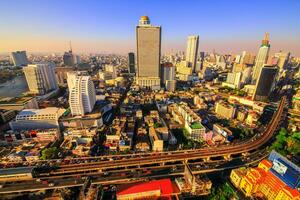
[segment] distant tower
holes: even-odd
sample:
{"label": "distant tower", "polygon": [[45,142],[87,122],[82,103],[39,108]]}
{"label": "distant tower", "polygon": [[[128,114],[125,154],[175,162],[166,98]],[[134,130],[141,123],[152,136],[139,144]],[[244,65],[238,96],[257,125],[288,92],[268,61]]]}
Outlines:
{"label": "distant tower", "polygon": [[161,51],[161,26],[154,26],[150,24],[150,20],[148,16],[142,16],[139,21],[139,25],[136,28],[137,53],[137,75],[136,80],[137,84],[143,87],[150,87],[153,89],[160,89],[160,79],[159,74]]}
{"label": "distant tower", "polygon": [[68,72],[69,99],[69,102],[72,115],[80,115],[82,116],[92,111],[96,101],[95,88],[90,76],[85,76],[70,74]]}
{"label": "distant tower", "polygon": [[265,35],[262,41],[262,43],[256,58],[254,69],[253,71],[252,82],[255,83],[258,78],[260,72],[263,66],[263,65],[267,63],[270,48],[269,39],[269,33],[265,33]]}
{"label": "distant tower", "polygon": [[129,73],[135,73],[135,57],[133,52],[130,52],[128,55],[128,69]]}
{"label": "distant tower", "polygon": [[35,94],[42,95],[43,95],[52,90],[54,90],[58,88],[58,86],[55,74],[55,66],[50,63],[41,63],[37,64],[32,64],[25,67],[23,69],[27,82],[30,92]]}
{"label": "distant tower", "polygon": [[188,62],[188,66],[192,68],[194,73],[196,70],[196,66],[198,50],[199,41],[199,37],[198,35],[196,36],[188,36],[187,46],[186,55],[186,61]]}
{"label": "distant tower", "polygon": [[64,65],[69,66],[74,66],[76,58],[74,56],[72,52],[72,48],[71,41],[69,43],[70,48],[69,52],[65,52],[63,56],[63,59]]}
{"label": "distant tower", "polygon": [[263,65],[265,66],[261,68],[259,76],[256,82],[255,90],[252,99],[255,100],[260,101],[264,101],[268,100],[268,98],[272,89],[274,85],[275,80],[277,73],[277,68],[271,65]]}

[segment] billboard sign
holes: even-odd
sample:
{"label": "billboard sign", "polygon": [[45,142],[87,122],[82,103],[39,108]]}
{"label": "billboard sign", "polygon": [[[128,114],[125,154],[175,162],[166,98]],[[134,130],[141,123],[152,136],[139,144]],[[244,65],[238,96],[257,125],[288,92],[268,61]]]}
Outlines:
{"label": "billboard sign", "polygon": [[287,167],[282,163],[276,159],[273,160],[273,164],[272,168],[278,173],[283,176],[286,172],[287,171]]}

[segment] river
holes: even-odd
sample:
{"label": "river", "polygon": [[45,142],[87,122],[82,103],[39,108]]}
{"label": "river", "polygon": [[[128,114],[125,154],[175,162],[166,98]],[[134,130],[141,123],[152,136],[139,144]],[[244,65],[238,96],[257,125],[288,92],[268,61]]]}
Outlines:
{"label": "river", "polygon": [[25,76],[24,75],[22,76],[17,76],[11,80],[7,81],[8,82],[2,83],[0,85],[0,97],[15,97],[20,96],[23,92],[27,92],[28,91],[28,87],[27,85]]}

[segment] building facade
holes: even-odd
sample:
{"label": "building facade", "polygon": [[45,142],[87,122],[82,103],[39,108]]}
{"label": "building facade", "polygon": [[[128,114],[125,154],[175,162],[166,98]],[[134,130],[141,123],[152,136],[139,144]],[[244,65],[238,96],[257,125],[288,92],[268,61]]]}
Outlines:
{"label": "building facade", "polygon": [[276,67],[265,65],[261,70],[258,78],[256,84],[253,96],[252,97],[253,100],[262,101],[266,101],[268,98],[271,92],[274,85],[276,76],[278,71]]}
{"label": "building facade", "polygon": [[135,56],[133,52],[130,52],[128,55],[128,69],[129,73],[135,73]]}
{"label": "building facade", "polygon": [[82,115],[82,116],[87,113],[90,113],[93,109],[96,101],[95,88],[90,76],[81,76],[72,74],[68,79],[69,80],[68,84],[69,88],[69,102],[72,115]]}
{"label": "building facade", "polygon": [[26,109],[22,111],[16,116],[15,120],[14,120],[9,123],[11,128],[13,131],[28,130],[43,129],[58,128],[58,120],[61,115],[65,112],[65,109],[63,109],[52,107],[47,107],[49,108],[39,109]]}
{"label": "building facade", "polygon": [[35,94],[42,95],[43,95],[49,92],[49,91],[58,89],[58,86],[55,74],[55,68],[54,64],[50,63],[40,63],[38,64],[32,64],[25,67],[23,69],[29,89],[30,92]]}
{"label": "building facade", "polygon": [[192,68],[194,73],[195,72],[196,72],[197,54],[198,54],[199,36],[197,35],[195,36],[188,36],[187,44],[186,57],[186,61],[188,62],[188,66]]}
{"label": "building facade", "polygon": [[17,51],[15,52],[11,52],[11,59],[13,62],[14,66],[25,66],[29,64],[27,63],[29,63],[27,58],[26,51]]}

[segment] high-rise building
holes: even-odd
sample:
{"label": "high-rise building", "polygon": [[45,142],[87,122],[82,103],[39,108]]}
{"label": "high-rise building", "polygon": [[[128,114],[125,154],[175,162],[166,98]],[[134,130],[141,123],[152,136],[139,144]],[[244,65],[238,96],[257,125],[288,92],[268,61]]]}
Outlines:
{"label": "high-rise building", "polygon": [[137,67],[138,71],[136,80],[138,85],[142,87],[150,87],[153,89],[160,89],[160,80],[159,76],[160,70],[159,71],[160,66],[161,46],[161,26],[154,26],[150,24],[150,20],[148,16],[142,16],[140,19],[139,24],[136,28],[137,53]]}
{"label": "high-rise building", "polygon": [[256,58],[255,63],[252,79],[252,82],[255,83],[259,76],[261,70],[265,63],[266,64],[267,62],[270,48],[269,39],[269,33],[265,33],[264,40],[263,38],[262,43]]}
{"label": "high-rise building", "polygon": [[75,62],[75,58],[72,52],[73,51],[68,51],[70,52],[65,52],[63,56],[63,62],[65,66],[74,66]]}
{"label": "high-rise building", "polygon": [[14,64],[14,66],[24,66],[28,65],[28,61],[26,53],[26,51],[18,51],[14,52],[11,52],[11,58]]}
{"label": "high-rise building", "polygon": [[84,76],[78,75],[74,73],[68,73],[68,77],[69,97],[69,102],[72,115],[80,115],[82,116],[92,111],[96,101],[95,88],[90,76]]}
{"label": "high-rise building", "polygon": [[53,63],[41,63],[37,64],[32,64],[25,67],[23,69],[27,82],[30,92],[35,94],[42,95],[43,95],[52,90],[54,90],[58,88],[58,86],[55,74],[55,67]]}
{"label": "high-rise building", "polygon": [[135,57],[133,52],[130,52],[128,55],[128,69],[129,73],[135,73]]}
{"label": "high-rise building", "polygon": [[280,69],[284,69],[286,66],[288,62],[290,55],[289,51],[288,53],[287,53],[280,51],[279,53],[275,53],[275,57],[278,58],[278,62],[277,64]]}
{"label": "high-rise building", "polygon": [[252,99],[254,100],[261,101],[265,101],[267,100],[272,89],[274,85],[275,80],[277,73],[277,68],[271,65],[264,65],[264,66],[261,70],[258,78],[256,82],[256,84],[254,92]]}
{"label": "high-rise building", "polygon": [[[63,61],[64,65],[69,66],[74,66],[75,62],[77,63],[77,57],[73,55],[71,43],[70,41],[70,49],[69,51],[64,53],[63,57]],[[79,57],[79,61],[80,63],[80,59]]]}
{"label": "high-rise building", "polygon": [[176,88],[175,72],[175,68],[172,63],[166,62],[168,63],[163,63],[161,66],[161,79],[162,83],[168,91],[174,91]]}
{"label": "high-rise building", "polygon": [[196,66],[198,50],[199,40],[199,36],[197,35],[195,36],[188,36],[187,44],[186,57],[186,61],[188,62],[188,66],[192,68],[194,73],[195,71],[196,73]]}

